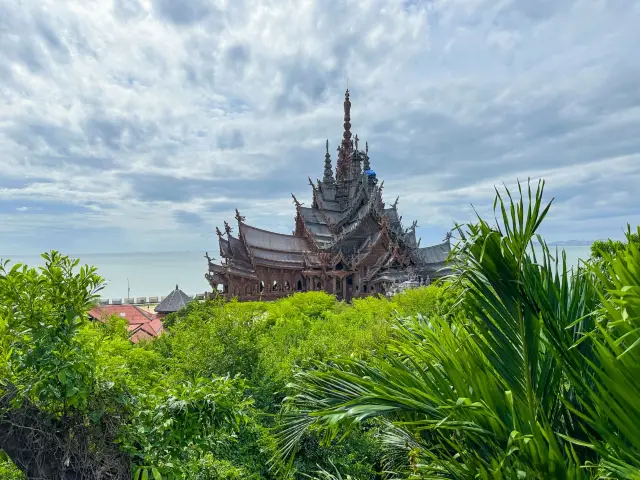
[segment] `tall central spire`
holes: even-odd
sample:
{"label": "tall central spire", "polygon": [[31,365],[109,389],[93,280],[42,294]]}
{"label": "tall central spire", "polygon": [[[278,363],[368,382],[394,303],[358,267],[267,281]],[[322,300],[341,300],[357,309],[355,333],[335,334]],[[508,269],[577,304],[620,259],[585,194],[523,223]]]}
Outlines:
{"label": "tall central spire", "polygon": [[353,149],[351,138],[351,133],[350,112],[351,106],[349,90],[348,87],[345,93],[344,108],[344,129],[340,152],[338,158],[337,165],[336,180],[339,182],[345,179],[348,175],[348,161]]}

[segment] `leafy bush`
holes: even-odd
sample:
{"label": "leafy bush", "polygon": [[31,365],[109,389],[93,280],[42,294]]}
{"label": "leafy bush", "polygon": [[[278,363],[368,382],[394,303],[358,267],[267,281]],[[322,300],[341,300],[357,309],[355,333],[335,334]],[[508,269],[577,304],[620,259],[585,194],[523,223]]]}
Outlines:
{"label": "leafy bush", "polygon": [[7,480],[24,480],[25,478],[23,474],[15,465],[9,458],[6,452],[0,451],[0,479]]}
{"label": "leafy bush", "polygon": [[380,437],[385,444],[385,469],[399,478],[573,479],[604,478],[637,479],[640,468],[640,391],[636,380],[640,374],[640,250],[630,233],[626,249],[603,253],[604,264],[580,268],[573,274],[567,270],[565,260],[556,265],[541,237],[542,257],[536,258],[532,241],[550,206],[542,207],[542,184],[533,198],[530,189],[528,206],[521,193],[520,201],[504,201],[498,193],[496,203],[503,224],[491,226],[481,218],[458,231],[462,239],[454,251],[458,290],[462,292],[459,314],[444,320],[436,309],[429,318],[420,316],[399,321],[390,348],[371,359],[347,358],[296,374],[291,397],[285,402],[284,421],[277,435],[282,457],[293,456],[309,431],[321,431],[329,439],[374,422],[382,431]]}

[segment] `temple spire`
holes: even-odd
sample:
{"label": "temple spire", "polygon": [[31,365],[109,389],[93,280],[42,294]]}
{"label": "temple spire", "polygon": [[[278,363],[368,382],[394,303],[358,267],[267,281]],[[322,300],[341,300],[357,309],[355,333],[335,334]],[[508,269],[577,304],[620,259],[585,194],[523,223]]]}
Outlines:
{"label": "temple spire", "polygon": [[345,180],[349,173],[349,167],[348,163],[353,147],[352,145],[351,134],[350,112],[351,106],[349,89],[347,89],[345,93],[344,108],[344,129],[340,152],[338,157],[336,179],[339,182]]}
{"label": "temple spire", "polygon": [[326,149],[324,167],[324,176],[323,181],[326,183],[334,183],[333,173],[332,169],[331,158],[329,152],[329,143],[327,138],[326,143]]}
{"label": "temple spire", "polygon": [[370,170],[369,156],[368,153],[369,149],[368,146],[368,142],[365,142],[365,153],[363,163],[363,170],[365,171]]}

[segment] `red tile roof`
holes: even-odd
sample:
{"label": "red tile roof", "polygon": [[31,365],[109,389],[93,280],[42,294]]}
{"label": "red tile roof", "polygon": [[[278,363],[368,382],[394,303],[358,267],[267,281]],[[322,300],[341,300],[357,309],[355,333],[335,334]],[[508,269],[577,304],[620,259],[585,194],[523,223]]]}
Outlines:
{"label": "red tile roof", "polygon": [[142,339],[149,339],[158,336],[163,330],[163,325],[161,320],[152,313],[133,305],[106,305],[95,307],[88,312],[90,318],[103,322],[105,322],[109,317],[114,316],[124,318],[129,322],[128,329],[131,341],[136,343]]}

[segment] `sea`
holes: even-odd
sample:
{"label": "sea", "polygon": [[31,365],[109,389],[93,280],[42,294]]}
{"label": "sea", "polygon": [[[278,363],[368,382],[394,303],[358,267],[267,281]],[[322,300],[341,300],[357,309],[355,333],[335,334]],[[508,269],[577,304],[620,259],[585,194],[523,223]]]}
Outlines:
{"label": "sea", "polygon": [[[100,297],[116,299],[130,297],[166,296],[177,286],[190,296],[210,291],[210,287],[204,276],[207,271],[207,262],[204,251],[186,251],[184,252],[135,253],[68,255],[74,258],[79,258],[81,265],[87,264],[95,266],[106,282],[105,288],[100,292]],[[589,246],[565,246],[556,248],[566,252],[568,266],[577,266],[579,261],[589,258]],[[0,256],[6,260],[10,260],[12,264],[21,263],[34,267],[43,265],[44,261],[39,255],[22,255]],[[556,247],[549,247],[553,253]]]}

